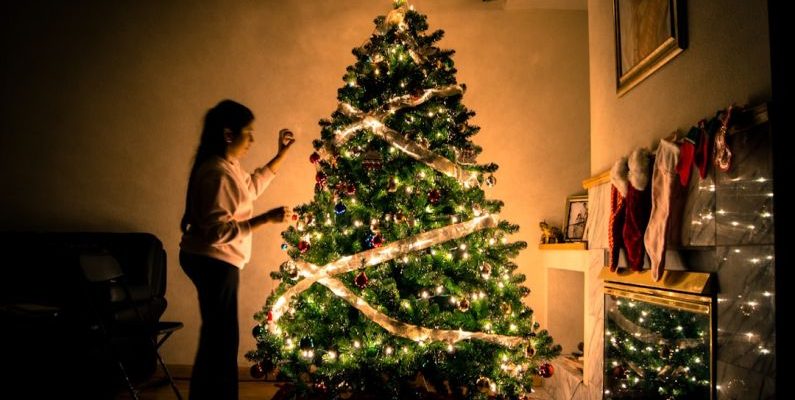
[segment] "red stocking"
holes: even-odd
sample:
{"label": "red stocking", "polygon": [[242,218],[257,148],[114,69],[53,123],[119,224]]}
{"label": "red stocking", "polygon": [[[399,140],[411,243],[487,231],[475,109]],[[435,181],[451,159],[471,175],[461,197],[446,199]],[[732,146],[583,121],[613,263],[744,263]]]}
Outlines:
{"label": "red stocking", "polygon": [[648,186],[650,175],[650,155],[647,149],[639,148],[633,151],[629,158],[629,183],[625,200],[626,214],[623,236],[624,243],[626,247],[626,254],[629,268],[635,271],[642,270],[645,258],[644,235],[650,217],[651,205],[651,191]]}
{"label": "red stocking", "polygon": [[625,199],[628,184],[627,179],[628,168],[626,156],[615,163],[611,170],[611,189],[610,206],[609,227],[608,234],[610,257],[609,268],[611,272],[615,272],[617,269],[620,250],[624,247],[623,236],[623,231],[625,220]]}

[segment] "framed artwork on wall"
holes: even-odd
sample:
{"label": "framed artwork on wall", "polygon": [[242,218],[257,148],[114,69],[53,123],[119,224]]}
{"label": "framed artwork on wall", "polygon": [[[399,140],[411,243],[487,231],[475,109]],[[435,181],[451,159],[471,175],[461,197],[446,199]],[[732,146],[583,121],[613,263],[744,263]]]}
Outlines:
{"label": "framed artwork on wall", "polygon": [[685,5],[685,0],[614,0],[614,22],[616,57],[616,82],[618,96],[621,96],[645,79],[683,51],[687,47]]}
{"label": "framed artwork on wall", "polygon": [[588,197],[586,193],[581,195],[572,195],[567,198],[565,214],[564,215],[564,232],[565,240],[569,242],[584,241],[585,228],[588,216]]}

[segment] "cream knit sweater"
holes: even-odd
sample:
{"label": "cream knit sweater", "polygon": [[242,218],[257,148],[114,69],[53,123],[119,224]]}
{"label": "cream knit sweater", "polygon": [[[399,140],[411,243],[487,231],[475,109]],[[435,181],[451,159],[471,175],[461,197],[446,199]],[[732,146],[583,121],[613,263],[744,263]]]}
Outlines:
{"label": "cream knit sweater", "polygon": [[251,228],[249,221],[253,214],[253,201],[259,197],[276,175],[266,166],[262,166],[250,174],[242,169],[238,160],[229,161],[221,157],[212,157],[203,163],[196,172],[193,188],[189,194],[189,208],[190,222],[187,232],[183,234],[180,246],[182,250],[189,253],[207,256],[227,262],[242,269],[251,257]]}

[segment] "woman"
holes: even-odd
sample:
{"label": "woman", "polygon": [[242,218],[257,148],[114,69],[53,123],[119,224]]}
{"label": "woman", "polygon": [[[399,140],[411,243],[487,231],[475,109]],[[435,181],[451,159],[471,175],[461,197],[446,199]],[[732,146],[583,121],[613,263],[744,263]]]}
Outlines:
{"label": "woman", "polygon": [[180,264],[197,289],[201,316],[200,336],[190,384],[190,399],[236,400],[238,396],[238,368],[237,361],[239,342],[237,299],[240,271],[250,259],[252,231],[268,223],[280,223],[290,216],[288,207],[279,207],[253,217],[253,203],[273,179],[283,158],[295,140],[292,132],[283,128],[279,133],[277,155],[268,163],[249,174],[241,168],[239,160],[245,156],[254,140],[253,113],[245,106],[231,100],[223,100],[207,112],[199,145],[189,179],[185,208],[181,223]]}

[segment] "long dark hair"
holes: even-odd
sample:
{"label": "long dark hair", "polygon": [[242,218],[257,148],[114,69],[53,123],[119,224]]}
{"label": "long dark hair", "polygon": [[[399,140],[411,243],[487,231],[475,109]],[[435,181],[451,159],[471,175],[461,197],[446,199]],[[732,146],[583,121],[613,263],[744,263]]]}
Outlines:
{"label": "long dark hair", "polygon": [[191,209],[191,196],[196,172],[205,161],[213,156],[224,157],[227,145],[224,135],[225,130],[230,130],[234,138],[241,134],[243,128],[252,122],[254,118],[252,111],[247,107],[237,102],[228,99],[220,102],[206,113],[200,141],[190,173],[185,203],[185,209],[180,225],[182,233],[186,232],[191,221],[190,215]]}

